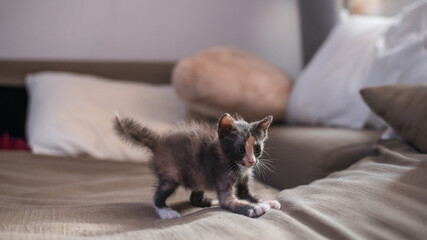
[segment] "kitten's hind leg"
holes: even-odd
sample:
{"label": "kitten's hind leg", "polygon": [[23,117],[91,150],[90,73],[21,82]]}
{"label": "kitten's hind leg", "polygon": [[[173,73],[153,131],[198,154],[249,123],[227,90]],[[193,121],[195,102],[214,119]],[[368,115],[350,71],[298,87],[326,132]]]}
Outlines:
{"label": "kitten's hind leg", "polygon": [[180,217],[180,214],[166,205],[166,199],[172,195],[174,193],[178,186],[178,184],[172,181],[160,180],[159,184],[156,191],[154,198],[154,204],[158,214],[162,219],[169,219],[176,218]]}
{"label": "kitten's hind leg", "polygon": [[206,207],[210,207],[216,204],[218,204],[217,201],[214,200],[209,198],[206,198],[203,191],[192,191],[191,193],[190,200],[191,204],[197,207],[202,207],[202,208]]}

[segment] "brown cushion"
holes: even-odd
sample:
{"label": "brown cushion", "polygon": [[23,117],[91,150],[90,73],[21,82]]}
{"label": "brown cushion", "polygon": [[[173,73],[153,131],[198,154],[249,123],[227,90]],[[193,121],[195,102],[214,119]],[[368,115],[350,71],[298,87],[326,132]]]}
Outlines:
{"label": "brown cushion", "polygon": [[380,87],[366,88],[361,90],[361,95],[365,101],[375,113],[381,117],[401,136],[412,144],[416,148],[420,151],[426,153],[427,151],[427,85],[389,85]]}
{"label": "brown cushion", "polygon": [[269,138],[266,146],[268,155],[273,161],[275,173],[270,173],[260,179],[273,186],[279,189],[289,188],[308,183],[318,179],[323,178],[332,172],[344,169],[360,159],[368,155],[373,154],[372,147],[379,138],[381,132],[368,130],[356,130],[336,128],[312,127],[286,126],[272,126],[269,131]]}
{"label": "brown cushion", "polygon": [[174,69],[172,80],[173,85],[177,93],[187,104],[190,109],[207,116],[216,118],[220,116],[225,112],[233,113],[237,113],[247,120],[257,120],[272,114],[275,120],[279,120],[284,118],[287,105],[287,100],[290,93],[292,82],[289,76],[273,65],[255,56],[243,51],[231,48],[221,47],[217,47],[180,60]]}

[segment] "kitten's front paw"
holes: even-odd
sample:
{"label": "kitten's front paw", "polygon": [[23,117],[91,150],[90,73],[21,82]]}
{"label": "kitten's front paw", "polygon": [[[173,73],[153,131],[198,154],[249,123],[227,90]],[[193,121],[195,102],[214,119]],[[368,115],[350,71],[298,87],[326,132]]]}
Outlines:
{"label": "kitten's front paw", "polygon": [[270,201],[266,201],[262,202],[267,204],[273,209],[279,210],[281,208],[281,204],[279,202],[275,200],[271,200]]}
{"label": "kitten's front paw", "polygon": [[156,210],[161,219],[168,219],[179,218],[180,216],[180,214],[174,210],[170,208],[157,208],[156,206]]}
{"label": "kitten's front paw", "polygon": [[252,207],[251,207],[248,212],[248,216],[254,218],[259,217],[265,214],[268,210],[264,210],[266,209],[266,206],[262,206],[256,205]]}
{"label": "kitten's front paw", "polygon": [[271,208],[271,207],[268,203],[264,202],[259,202],[261,203],[256,204],[264,210],[264,212],[265,212],[269,211]]}

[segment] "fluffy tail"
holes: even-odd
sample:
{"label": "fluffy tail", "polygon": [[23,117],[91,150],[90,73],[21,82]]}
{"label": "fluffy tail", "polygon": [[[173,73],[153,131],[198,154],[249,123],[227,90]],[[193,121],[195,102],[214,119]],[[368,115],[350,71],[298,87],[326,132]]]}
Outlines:
{"label": "fluffy tail", "polygon": [[127,118],[122,120],[116,115],[115,129],[118,134],[121,138],[130,142],[138,146],[144,145],[148,147],[153,150],[157,144],[159,139],[159,135],[151,130],[143,126],[137,122],[131,119]]}

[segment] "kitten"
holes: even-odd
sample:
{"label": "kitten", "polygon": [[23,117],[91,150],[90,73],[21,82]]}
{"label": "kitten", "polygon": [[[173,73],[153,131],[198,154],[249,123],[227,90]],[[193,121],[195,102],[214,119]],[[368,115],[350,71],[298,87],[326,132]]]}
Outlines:
{"label": "kitten", "polygon": [[179,213],[166,206],[166,199],[174,193],[179,185],[191,190],[190,202],[194,205],[200,207],[212,207],[214,200],[204,197],[204,190],[215,190],[221,207],[230,211],[252,217],[259,217],[272,208],[277,209],[281,207],[279,201],[264,201],[256,197],[249,187],[252,180],[252,167],[258,163],[263,151],[263,146],[267,136],[267,131],[272,120],[272,115],[251,124],[243,120],[235,120],[228,114],[224,114],[220,119],[217,126],[200,123],[191,123],[182,126],[176,130],[164,135],[160,135],[130,119],[121,120],[116,118],[115,128],[121,137],[137,145],[145,145],[153,151],[153,168],[159,180],[154,199],[155,208],[162,219],[181,217]]}

